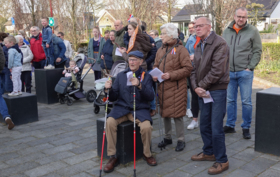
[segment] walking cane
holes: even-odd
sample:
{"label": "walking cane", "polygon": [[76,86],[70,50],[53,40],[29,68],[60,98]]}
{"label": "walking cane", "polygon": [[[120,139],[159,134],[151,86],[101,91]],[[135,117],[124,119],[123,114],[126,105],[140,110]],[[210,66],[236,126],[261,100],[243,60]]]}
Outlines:
{"label": "walking cane", "polygon": [[[105,136],[106,124],[107,116],[107,112],[109,100],[109,88],[108,90],[106,103],[105,114],[104,121],[105,119],[104,124],[103,136],[102,147],[101,159],[100,166],[100,174],[99,176],[101,177],[102,169],[102,164],[103,156],[104,148]],[[108,80],[111,80],[110,76],[109,78],[108,76]]]}
{"label": "walking cane", "polygon": [[[136,129],[135,125],[136,113],[136,104],[135,91],[135,87],[137,86],[134,86],[134,91],[133,95],[134,99],[134,103],[133,107],[134,111],[134,177],[136,177]],[[134,74],[133,72],[133,77],[136,78],[135,72]]]}

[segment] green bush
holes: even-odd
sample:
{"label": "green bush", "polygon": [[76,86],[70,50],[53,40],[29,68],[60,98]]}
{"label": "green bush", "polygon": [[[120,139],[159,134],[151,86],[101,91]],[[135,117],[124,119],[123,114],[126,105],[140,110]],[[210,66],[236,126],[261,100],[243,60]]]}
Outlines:
{"label": "green bush", "polygon": [[262,73],[264,73],[268,74],[272,72],[280,72],[280,44],[278,43],[263,43],[262,46],[263,46],[263,50],[260,63],[257,65],[256,70],[258,70]]}

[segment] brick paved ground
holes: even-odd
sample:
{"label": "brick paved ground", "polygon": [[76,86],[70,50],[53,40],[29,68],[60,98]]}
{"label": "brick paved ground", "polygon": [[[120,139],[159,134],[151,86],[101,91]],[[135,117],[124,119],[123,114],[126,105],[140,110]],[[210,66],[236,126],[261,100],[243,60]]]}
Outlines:
{"label": "brick paved ground", "polygon": [[[63,176],[68,177],[79,177],[98,176],[100,159],[97,155],[96,119],[105,116],[103,107],[98,115],[93,114],[93,105],[84,100],[75,101],[72,106],[57,104],[48,105],[42,104],[38,104],[39,116],[38,122],[17,126],[10,132],[6,126],[0,126],[0,177],[8,177],[42,176],[57,177]],[[137,176],[150,177],[160,176],[169,177],[174,177],[207,176],[207,169],[214,163],[210,162],[195,162],[190,160],[191,156],[201,151],[202,145],[199,129],[191,130],[185,130],[186,148],[181,152],[175,152],[176,140],[175,132],[173,127],[174,144],[161,151],[157,146],[159,141],[158,124],[158,116],[154,116],[154,121],[152,139],[152,150],[158,162],[158,166],[154,167],[150,167],[142,160],[137,160]],[[236,129],[238,133],[226,135],[227,154],[229,158],[230,166],[229,170],[217,176],[240,177],[264,176],[276,177],[280,176],[280,157],[265,154],[254,151],[254,130],[255,120],[253,120],[251,130],[252,136],[252,140],[245,140],[242,138],[240,125],[242,121],[241,114],[240,98],[239,97],[238,117]],[[112,174],[102,174],[105,176],[120,177],[133,175],[133,163],[125,165],[119,165]],[[92,88],[93,82],[93,75],[91,74],[86,78],[85,85],[85,90]],[[256,92],[262,89],[254,85],[253,96],[253,103],[255,109]],[[185,128],[191,121],[189,118],[185,117]],[[253,116],[255,118],[255,110]]]}

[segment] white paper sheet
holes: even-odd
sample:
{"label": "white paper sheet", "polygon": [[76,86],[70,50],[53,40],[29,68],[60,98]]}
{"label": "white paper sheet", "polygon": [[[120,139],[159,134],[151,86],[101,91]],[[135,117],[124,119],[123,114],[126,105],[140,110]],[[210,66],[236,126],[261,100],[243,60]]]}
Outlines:
{"label": "white paper sheet", "polygon": [[207,94],[211,97],[208,98],[204,98],[203,96],[203,100],[205,104],[208,103],[214,102],[209,91],[206,91],[206,95]]}
{"label": "white paper sheet", "polygon": [[118,46],[115,51],[115,55],[120,56],[122,56],[122,53],[120,52]]}
{"label": "white paper sheet", "polygon": [[130,79],[134,78],[133,77],[133,72],[131,72],[133,71],[127,72],[126,76],[127,74],[127,86],[132,86],[132,82],[131,84]]}
{"label": "white paper sheet", "polygon": [[162,71],[157,68],[154,68],[149,74],[154,77],[157,77],[159,82],[161,83],[161,82],[165,80],[161,78],[161,77],[163,73]]}

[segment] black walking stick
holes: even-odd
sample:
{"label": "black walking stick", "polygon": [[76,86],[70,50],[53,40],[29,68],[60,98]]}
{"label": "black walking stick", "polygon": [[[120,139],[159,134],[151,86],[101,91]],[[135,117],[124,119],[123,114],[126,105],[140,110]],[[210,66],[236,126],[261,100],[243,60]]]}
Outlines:
{"label": "black walking stick", "polygon": [[[103,156],[104,148],[105,136],[106,124],[107,116],[107,112],[109,100],[109,88],[108,90],[106,104],[105,112],[104,123],[103,137],[102,146],[101,160],[100,165],[100,174],[99,176],[101,177],[102,169],[102,164]],[[111,80],[110,76],[108,79],[109,80]]]}

